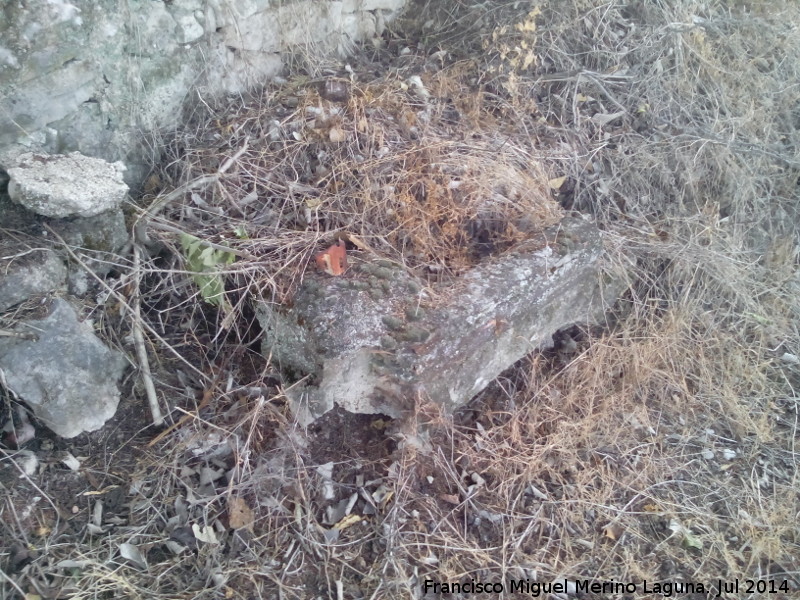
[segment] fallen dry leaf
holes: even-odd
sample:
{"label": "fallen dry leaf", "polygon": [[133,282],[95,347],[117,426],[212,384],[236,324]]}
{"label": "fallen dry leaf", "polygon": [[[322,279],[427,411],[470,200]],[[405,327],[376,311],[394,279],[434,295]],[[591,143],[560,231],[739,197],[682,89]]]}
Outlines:
{"label": "fallen dry leaf", "polygon": [[121,543],[118,547],[122,557],[127,560],[136,567],[142,570],[147,570],[147,563],[144,557],[135,545],[128,543]]}
{"label": "fallen dry leaf", "polygon": [[210,526],[205,526],[201,527],[195,523],[191,527],[196,539],[202,542],[212,544],[218,544],[219,541],[212,527]]}
{"label": "fallen dry leaf", "polygon": [[450,504],[457,505],[461,503],[457,495],[451,494],[440,494],[438,498]]}
{"label": "fallen dry leaf", "polygon": [[613,522],[608,524],[603,528],[603,532],[604,536],[610,539],[615,541],[619,539],[625,531],[623,527],[618,523]]}
{"label": "fallen dry leaf", "polygon": [[341,531],[361,521],[362,517],[356,514],[351,514],[344,517],[338,522],[333,526],[333,529]]}
{"label": "fallen dry leaf", "polygon": [[329,138],[331,142],[336,143],[340,143],[346,141],[346,133],[341,129],[337,127],[332,127],[329,132]]}
{"label": "fallen dry leaf", "polygon": [[239,497],[230,497],[228,503],[229,526],[233,529],[246,529],[252,532],[252,528],[255,520],[254,513],[243,498]]}

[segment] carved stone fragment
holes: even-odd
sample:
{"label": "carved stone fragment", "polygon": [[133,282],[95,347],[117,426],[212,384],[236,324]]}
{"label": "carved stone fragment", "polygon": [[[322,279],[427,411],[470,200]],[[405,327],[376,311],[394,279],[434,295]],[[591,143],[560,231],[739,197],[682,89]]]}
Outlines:
{"label": "carved stone fragment", "polygon": [[337,405],[351,412],[403,416],[418,397],[436,403],[449,412],[473,398],[504,370],[533,350],[551,345],[554,332],[571,325],[596,321],[619,291],[619,285],[601,275],[603,252],[601,234],[591,222],[577,218],[566,218],[558,225],[504,255],[486,260],[452,282],[428,288],[405,268],[387,260],[358,260],[344,276],[308,275],[290,310],[263,302],[256,307],[264,332],[263,353],[296,376],[309,375],[306,385],[294,387],[290,397],[299,421],[309,423]]}

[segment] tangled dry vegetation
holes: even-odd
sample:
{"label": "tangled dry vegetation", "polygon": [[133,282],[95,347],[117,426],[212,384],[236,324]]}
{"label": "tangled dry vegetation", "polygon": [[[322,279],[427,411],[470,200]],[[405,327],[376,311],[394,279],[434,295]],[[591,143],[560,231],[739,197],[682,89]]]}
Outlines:
{"label": "tangled dry vegetation", "polygon": [[[166,206],[165,214],[149,224],[183,232],[230,249],[240,258],[232,268],[240,272],[254,272],[281,302],[291,297],[292,283],[301,278],[313,251],[341,236],[353,242],[356,247],[426,271],[461,272],[482,256],[500,251],[561,219],[561,210],[551,198],[543,169],[530,155],[529,145],[503,131],[502,122],[491,114],[491,103],[462,92],[474,87],[475,65],[443,65],[444,56],[408,55],[405,60],[390,56],[391,48],[372,60],[360,55],[338,73],[315,77],[294,73],[244,101],[237,97],[215,107],[197,104],[187,127],[168,142],[170,157],[161,175],[151,177],[151,188],[182,185],[192,194]],[[208,174],[216,174],[233,153],[237,160],[207,186]]]}
{"label": "tangled dry vegetation", "polygon": [[[800,10],[794,3],[584,0],[580,2],[415,2],[411,19],[343,65],[294,71],[261,93],[218,105],[198,101],[183,128],[165,141],[170,156],[150,180],[143,207],[179,188],[182,194],[145,216],[150,236],[169,250],[145,265],[143,309],[167,347],[154,345],[156,380],[164,397],[190,415],[152,445],[145,431],[127,442],[137,463],[132,476],[120,475],[113,452],[96,467],[123,492],[98,518],[95,498],[78,500],[68,528],[3,519],[36,557],[2,586],[64,590],[70,598],[421,598],[421,582],[567,581],[571,598],[579,581],[636,583],[630,598],[650,598],[641,583],[703,583],[707,592],[680,591],[675,597],[706,598],[718,580],[743,582],[735,598],[764,597],[743,587],[747,579],[774,583],[777,598],[795,597],[800,586],[798,431],[800,368],[797,183],[800,160]],[[609,254],[631,285],[602,328],[572,330],[553,351],[535,354],[509,370],[454,419],[422,410],[417,420],[434,432],[438,448],[429,455],[395,447],[381,418],[332,414],[310,432],[296,429],[282,401],[281,386],[289,385],[256,354],[248,294],[288,301],[314,251],[340,234],[356,246],[432,276],[454,276],[487,253],[500,252],[571,209],[591,214],[605,231]],[[180,239],[187,233],[213,249],[206,276],[226,275],[225,302],[203,302]],[[621,594],[599,593],[583,597],[620,598]]]}

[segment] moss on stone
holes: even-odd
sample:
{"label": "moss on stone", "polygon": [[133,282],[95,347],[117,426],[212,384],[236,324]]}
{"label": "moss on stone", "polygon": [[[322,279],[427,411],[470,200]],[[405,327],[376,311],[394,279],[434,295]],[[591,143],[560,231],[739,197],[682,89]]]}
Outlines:
{"label": "moss on stone", "polygon": [[415,306],[410,306],[405,309],[405,314],[407,318],[412,321],[416,321],[424,317],[424,309],[418,306],[414,305]]}
{"label": "moss on stone", "polygon": [[420,285],[416,282],[411,280],[409,280],[406,284],[409,291],[414,294],[418,294],[421,290],[422,289]]}
{"label": "moss on stone", "polygon": [[404,321],[396,317],[390,315],[382,316],[382,321],[386,326],[388,328],[393,331],[398,331],[404,328]]}
{"label": "moss on stone", "polygon": [[373,272],[376,277],[382,279],[387,280],[393,278],[395,274],[394,270],[384,267],[379,267]]}
{"label": "moss on stone", "polygon": [[380,338],[380,343],[383,348],[387,350],[393,350],[397,348],[397,342],[391,335],[385,335]]}
{"label": "moss on stone", "polygon": [[430,336],[430,331],[421,327],[412,326],[398,334],[398,338],[406,342],[418,343],[426,341]]}

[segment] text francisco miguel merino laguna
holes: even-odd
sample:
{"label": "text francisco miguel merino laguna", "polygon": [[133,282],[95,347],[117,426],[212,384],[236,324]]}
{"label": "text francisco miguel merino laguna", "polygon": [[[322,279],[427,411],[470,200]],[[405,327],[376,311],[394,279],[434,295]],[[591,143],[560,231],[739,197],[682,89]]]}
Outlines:
{"label": "text francisco miguel merino laguna", "polygon": [[530,579],[510,580],[504,583],[487,583],[470,580],[457,583],[435,582],[425,578],[422,587],[423,593],[461,594],[485,594],[518,593],[527,594],[534,598],[551,594],[599,593],[614,594],[649,593],[669,597],[691,593],[714,594],[710,597],[721,597],[725,594],[748,593],[768,593],[789,592],[788,580],[716,580],[716,585],[682,581],[668,582],[649,582],[645,580],[639,583],[630,583],[618,582],[612,579],[607,581],[585,580],[542,582],[531,581]]}

